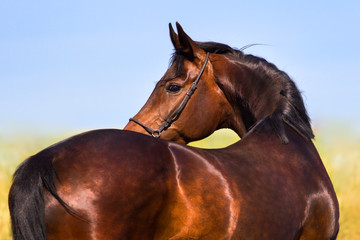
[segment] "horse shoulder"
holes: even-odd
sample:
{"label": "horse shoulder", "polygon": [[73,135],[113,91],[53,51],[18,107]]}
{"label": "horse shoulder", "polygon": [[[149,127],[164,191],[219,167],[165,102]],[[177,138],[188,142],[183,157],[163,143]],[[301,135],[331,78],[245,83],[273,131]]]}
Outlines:
{"label": "horse shoulder", "polygon": [[181,144],[169,143],[169,149],[172,155],[172,173],[169,180],[169,192],[167,206],[161,214],[158,231],[156,237],[160,239],[225,239],[230,238],[234,233],[236,227],[239,208],[238,207],[239,203],[234,194],[231,183],[217,162],[216,157],[205,150],[193,148]]}

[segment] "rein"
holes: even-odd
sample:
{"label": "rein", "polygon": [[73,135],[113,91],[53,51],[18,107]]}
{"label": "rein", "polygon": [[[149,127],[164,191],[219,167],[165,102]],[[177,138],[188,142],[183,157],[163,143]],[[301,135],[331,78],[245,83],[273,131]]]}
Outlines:
{"label": "rein", "polygon": [[203,65],[198,76],[197,77],[191,85],[191,86],[184,97],[184,98],[180,104],[161,125],[158,129],[154,129],[142,123],[136,119],[134,118],[130,118],[129,121],[132,121],[136,123],[142,127],[151,135],[156,138],[160,137],[162,132],[171,126],[172,123],[177,120],[182,112],[186,106],[190,98],[193,94],[197,88],[198,83],[204,71],[208,61],[209,55],[209,53],[207,53],[204,64]]}

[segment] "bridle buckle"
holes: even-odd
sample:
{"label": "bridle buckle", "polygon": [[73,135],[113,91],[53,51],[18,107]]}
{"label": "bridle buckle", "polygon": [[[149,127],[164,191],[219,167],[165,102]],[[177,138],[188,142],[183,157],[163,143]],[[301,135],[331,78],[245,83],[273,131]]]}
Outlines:
{"label": "bridle buckle", "polygon": [[157,130],[155,130],[150,134],[155,138],[160,138],[161,134],[161,130],[160,132],[157,128]]}

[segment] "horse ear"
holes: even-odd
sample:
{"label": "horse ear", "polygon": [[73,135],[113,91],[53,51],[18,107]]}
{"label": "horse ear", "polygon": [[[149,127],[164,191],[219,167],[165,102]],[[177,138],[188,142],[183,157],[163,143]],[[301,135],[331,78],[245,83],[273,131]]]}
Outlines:
{"label": "horse ear", "polygon": [[202,58],[201,57],[201,53],[203,53],[203,51],[185,32],[181,26],[177,21],[176,24],[178,35],[177,35],[172,27],[171,22],[169,25],[170,33],[170,37],[177,54],[181,54],[183,55],[191,61],[196,57]]}
{"label": "horse ear", "polygon": [[178,36],[181,48],[181,52],[188,58],[192,61],[195,56],[194,55],[193,47],[195,44],[191,38],[187,35],[181,26],[177,21],[176,23],[177,30],[178,32]]}
{"label": "horse ear", "polygon": [[175,32],[173,28],[171,23],[169,23],[170,38],[174,47],[176,51],[179,51],[181,47],[178,36]]}

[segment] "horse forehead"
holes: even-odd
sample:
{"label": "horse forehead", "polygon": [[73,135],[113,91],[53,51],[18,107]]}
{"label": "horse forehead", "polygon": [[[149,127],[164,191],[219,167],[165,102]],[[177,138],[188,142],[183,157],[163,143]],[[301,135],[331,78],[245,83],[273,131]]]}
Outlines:
{"label": "horse forehead", "polygon": [[171,66],[165,73],[161,79],[157,82],[157,87],[159,87],[163,86],[169,81],[175,78],[176,78],[176,70]]}

